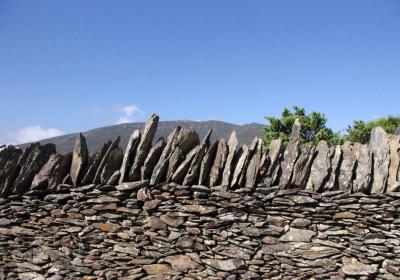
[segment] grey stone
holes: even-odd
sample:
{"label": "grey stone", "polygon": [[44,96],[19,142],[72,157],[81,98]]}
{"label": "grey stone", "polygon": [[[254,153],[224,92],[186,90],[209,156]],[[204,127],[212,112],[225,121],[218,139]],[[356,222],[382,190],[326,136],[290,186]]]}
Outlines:
{"label": "grey stone", "polygon": [[352,185],[352,180],[354,172],[356,160],[356,152],[354,146],[354,144],[348,141],[347,141],[341,146],[342,152],[342,162],[341,162],[339,175],[338,177],[339,189],[344,191],[351,192],[353,186]]}
{"label": "grey stone", "polygon": [[111,145],[113,141],[109,141],[105,143],[104,143],[101,149],[95,153],[92,157],[85,170],[86,171],[81,182],[82,185],[85,185],[93,183],[97,170],[104,156]]}
{"label": "grey stone", "polygon": [[159,159],[166,144],[166,143],[165,139],[161,137],[157,141],[152,147],[149,152],[145,161],[141,169],[141,175],[143,179],[150,179],[153,171]]}
{"label": "grey stone", "polygon": [[236,150],[238,143],[237,137],[235,131],[233,131],[228,142],[228,155],[225,163],[224,170],[222,176],[222,185],[227,186],[231,185],[230,184],[233,171],[233,163],[236,152]]}
{"label": "grey stone", "polygon": [[200,144],[200,140],[198,135],[195,131],[188,129],[181,129],[178,136],[178,145],[185,155],[186,154],[196,146]]}
{"label": "grey stone", "polygon": [[181,129],[182,128],[178,127],[176,129],[169,134],[166,145],[165,146],[158,161],[153,170],[150,181],[150,184],[153,185],[160,183],[161,181],[165,179],[168,168],[169,157],[170,157],[172,152],[174,151],[178,144],[178,136]]}
{"label": "grey stone", "polygon": [[209,141],[212,131],[213,130],[209,130],[203,140],[199,148],[194,156],[190,166],[185,177],[183,181],[183,185],[193,185],[197,180],[200,175],[199,173],[200,171],[202,162],[207,150],[208,150],[210,143],[210,139]]}
{"label": "grey stone", "polygon": [[215,141],[207,151],[203,159],[201,164],[199,178],[198,183],[201,185],[210,185],[210,174],[212,166],[212,165],[215,159],[218,147],[219,141]]}
{"label": "grey stone", "polygon": [[299,242],[310,242],[311,238],[317,235],[316,234],[314,231],[304,229],[290,228],[284,235],[279,238],[280,241]]}
{"label": "grey stone", "polygon": [[359,261],[355,258],[343,257],[342,260],[342,270],[346,275],[357,276],[368,276],[377,272],[377,270],[378,266],[374,264],[372,265],[368,265],[363,263]]}
{"label": "grey stone", "polygon": [[195,156],[200,148],[198,145],[197,147],[193,148],[186,156],[185,160],[181,163],[172,176],[172,181],[180,184],[182,183],[186,175]]}
{"label": "grey stone", "polygon": [[238,259],[227,259],[223,260],[215,259],[203,259],[202,262],[215,269],[223,271],[229,272],[242,268],[245,264],[244,260]]}
{"label": "grey stone", "polygon": [[46,163],[52,154],[56,153],[55,145],[53,144],[40,145],[39,143],[33,143],[28,146],[21,155],[18,161],[18,167],[19,171],[17,176],[12,186],[12,194],[22,194],[30,188],[32,181],[34,177]]}
{"label": "grey stone", "polygon": [[226,142],[223,138],[218,141],[218,145],[214,162],[211,168],[209,179],[209,184],[210,186],[214,186],[218,185],[222,176],[225,164],[228,154],[228,147]]}
{"label": "grey stone", "polygon": [[234,166],[232,179],[231,184],[231,186],[235,186],[240,185],[240,178],[242,173],[246,171],[245,169],[245,165],[248,157],[249,155],[249,150],[247,146],[245,145],[240,149],[242,150],[241,153],[237,153],[241,155],[240,156],[236,164],[236,166]]}
{"label": "grey stone", "polygon": [[77,137],[75,143],[73,151],[72,158],[70,173],[71,179],[74,186],[78,186],[80,184],[81,180],[84,175],[82,172],[86,166],[88,159],[89,154],[87,146],[85,137],[80,133]]}
{"label": "grey stone", "polygon": [[262,139],[255,139],[257,140],[253,152],[249,161],[245,175],[245,187],[249,189],[251,189],[255,186],[257,182],[257,178],[261,159],[262,146],[261,148],[262,143]]}
{"label": "grey stone", "polygon": [[290,183],[294,166],[300,152],[299,148],[300,140],[301,125],[298,119],[296,119],[292,128],[292,132],[287,145],[285,151],[283,155],[283,160],[281,164],[281,169],[282,171],[279,182],[279,186],[283,187],[287,187]]}
{"label": "grey stone", "polygon": [[308,181],[306,187],[307,190],[318,191],[323,188],[326,183],[328,179],[329,173],[331,166],[331,154],[327,142],[322,139],[318,144],[316,148],[317,155],[316,156],[311,167],[311,169]]}
{"label": "grey stone", "polygon": [[102,172],[100,176],[101,183],[104,184],[108,182],[108,181],[115,172],[120,169],[121,163],[123,156],[123,151],[121,147],[118,147],[111,151],[105,164]]}
{"label": "grey stone", "polygon": [[305,188],[307,180],[308,180],[311,168],[311,166],[314,160],[316,154],[315,149],[315,147],[311,147],[313,148],[308,148],[303,151],[300,155],[294,166],[293,172],[293,176],[291,180],[291,186],[299,187],[303,189]]}
{"label": "grey stone", "polygon": [[126,148],[125,151],[120,169],[120,176],[119,183],[125,182],[129,177],[129,173],[131,168],[132,161],[133,161],[137,152],[138,147],[139,143],[141,140],[141,135],[140,130],[136,129],[138,130],[134,130],[130,137]]}
{"label": "grey stone", "polygon": [[70,153],[66,155],[52,154],[47,162],[40,170],[35,176],[33,180],[31,185],[31,189],[45,189],[54,190],[57,185],[61,184],[63,179],[69,173],[72,158],[72,154]]}
{"label": "grey stone", "polygon": [[134,162],[129,175],[130,180],[134,181],[136,180],[140,180],[140,170],[144,163],[149,152],[151,148],[152,142],[158,126],[159,116],[153,113],[150,119],[146,123],[143,129],[142,137],[138,146]]}
{"label": "grey stone", "polygon": [[323,189],[325,191],[330,191],[338,189],[338,175],[340,168],[340,163],[342,152],[340,145],[336,145],[335,147],[331,147],[330,150],[330,154],[332,155],[331,162],[331,170],[328,181]]}
{"label": "grey stone", "polygon": [[390,161],[389,156],[389,140],[387,135],[383,128],[379,127],[374,127],[371,132],[371,136],[369,145],[373,155],[374,160],[373,169],[373,180],[371,190],[371,194],[378,193],[383,193],[385,190],[388,177],[389,161]]}
{"label": "grey stone", "polygon": [[104,167],[108,161],[110,155],[118,146],[121,138],[118,135],[111,144],[108,149],[101,161],[99,165],[93,180],[93,183],[97,184],[101,182],[101,175],[103,171]]}
{"label": "grey stone", "polygon": [[182,149],[178,146],[174,149],[168,160],[168,165],[166,178],[167,182],[170,182],[172,179],[172,177],[175,172],[179,166],[181,162],[183,162],[185,158],[185,155]]}
{"label": "grey stone", "polygon": [[363,145],[355,142],[354,147],[356,150],[357,165],[355,173],[356,173],[356,177],[353,183],[353,192],[359,192],[368,193],[371,180],[372,164],[372,155],[368,145],[365,144]]}
{"label": "grey stone", "polygon": [[280,169],[279,163],[282,152],[284,147],[281,139],[275,139],[270,143],[268,155],[268,159],[270,162],[268,169],[266,172],[263,182],[264,183],[266,187],[270,187],[274,185],[278,178],[278,174]]}
{"label": "grey stone", "polygon": [[389,171],[388,169],[387,191],[389,192],[398,191],[400,186],[400,183],[398,179],[399,170],[400,156],[400,135],[391,135],[390,138],[389,142],[390,158]]}

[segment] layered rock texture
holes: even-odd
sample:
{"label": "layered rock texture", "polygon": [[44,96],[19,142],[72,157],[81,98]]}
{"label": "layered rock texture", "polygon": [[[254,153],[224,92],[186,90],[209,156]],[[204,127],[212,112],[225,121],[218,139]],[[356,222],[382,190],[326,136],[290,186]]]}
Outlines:
{"label": "layered rock texture", "polygon": [[84,136],[79,135],[72,153],[63,155],[55,153],[54,145],[32,144],[23,151],[10,146],[0,147],[0,260],[0,279],[269,279],[400,279],[400,220],[398,208],[400,204],[399,181],[400,140],[398,136],[388,135],[380,128],[373,129],[369,146],[347,142],[340,146],[330,147],[323,140],[315,147],[299,150],[301,123],[296,122],[288,145],[284,147],[279,139],[273,141],[267,151],[262,151],[260,140],[256,138],[249,146],[239,147],[234,131],[228,142],[222,139],[210,142],[211,131],[201,140],[195,131],[177,128],[165,139],[153,140],[159,118],[154,114],[142,130],[133,132],[125,152],[119,146],[119,137],[104,144],[98,152],[89,155]]}

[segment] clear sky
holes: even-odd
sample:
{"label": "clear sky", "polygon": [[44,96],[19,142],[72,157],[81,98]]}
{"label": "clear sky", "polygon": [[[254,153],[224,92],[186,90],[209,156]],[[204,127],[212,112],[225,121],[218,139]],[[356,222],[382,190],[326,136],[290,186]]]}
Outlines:
{"label": "clear sky", "polygon": [[291,0],[261,1],[209,0],[110,1],[90,0],[40,0],[34,1],[0,0],[0,142],[16,143],[60,134],[80,131],[121,122],[145,120],[152,112],[157,112],[163,120],[189,119],[194,120],[207,120],[211,118],[236,123],[264,122],[264,115],[279,115],[284,106],[304,106],[307,111],[317,110],[326,114],[329,126],[336,130],[343,129],[355,119],[367,120],[398,113],[400,108],[400,0],[369,1],[365,0]]}

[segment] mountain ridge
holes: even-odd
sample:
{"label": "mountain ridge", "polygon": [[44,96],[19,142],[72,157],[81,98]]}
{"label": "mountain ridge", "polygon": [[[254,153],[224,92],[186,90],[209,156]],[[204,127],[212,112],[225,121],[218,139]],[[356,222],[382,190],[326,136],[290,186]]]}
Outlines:
{"label": "mountain ridge", "polygon": [[[216,120],[200,121],[180,120],[174,121],[160,121],[158,127],[154,140],[155,141],[160,137],[166,138],[170,132],[178,126],[196,131],[202,139],[210,128],[214,130],[211,136],[211,141],[221,138],[228,140],[231,133],[235,130],[237,134],[239,145],[247,144],[248,146],[255,137],[261,137],[261,131],[264,125],[257,123],[253,123],[240,125]],[[143,122],[136,122],[132,123],[126,123],[95,128],[82,132],[87,140],[90,154],[96,152],[106,141],[111,140],[118,136],[121,136],[121,147],[125,149],[131,133],[136,129],[142,129],[145,123]],[[52,143],[55,144],[58,153],[67,153],[72,151],[75,139],[79,132],[75,132],[55,137],[44,139],[37,141],[42,144]],[[15,145],[20,148],[25,148],[29,143]]]}

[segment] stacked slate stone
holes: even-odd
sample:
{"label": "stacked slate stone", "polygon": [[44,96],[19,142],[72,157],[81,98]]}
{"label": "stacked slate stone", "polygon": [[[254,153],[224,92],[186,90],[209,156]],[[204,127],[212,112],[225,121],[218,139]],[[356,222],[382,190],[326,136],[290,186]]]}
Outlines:
{"label": "stacked slate stone", "polygon": [[251,145],[238,148],[235,131],[227,142],[223,139],[210,143],[211,130],[202,141],[196,132],[178,127],[165,139],[153,140],[159,118],[153,114],[142,131],[136,130],[132,134],[125,152],[119,147],[120,137],[108,142],[95,154],[89,155],[84,135],[78,135],[73,152],[65,155],[56,154],[54,145],[32,144],[23,151],[11,146],[0,147],[0,257],[0,279],[269,279],[400,279],[400,223],[399,164],[400,136],[387,135],[382,128],[373,128],[369,146],[347,142],[340,146],[330,147],[323,141],[308,149],[300,150],[301,125],[296,119],[289,142],[285,147],[280,139],[274,140],[266,152],[261,149],[261,140],[255,138]]}
{"label": "stacked slate stone", "polygon": [[400,279],[400,193],[393,192],[369,195],[358,193],[350,194],[344,191],[330,191],[322,194],[305,190],[271,188],[267,191],[253,192],[249,189],[227,190],[219,186],[212,188],[200,185],[185,186],[174,183],[162,183],[151,187],[148,179],[136,182],[127,182],[117,185],[92,184],[76,187],[62,183],[53,193],[43,197],[29,192],[19,199],[10,198],[0,198],[0,279],[201,279]]}

